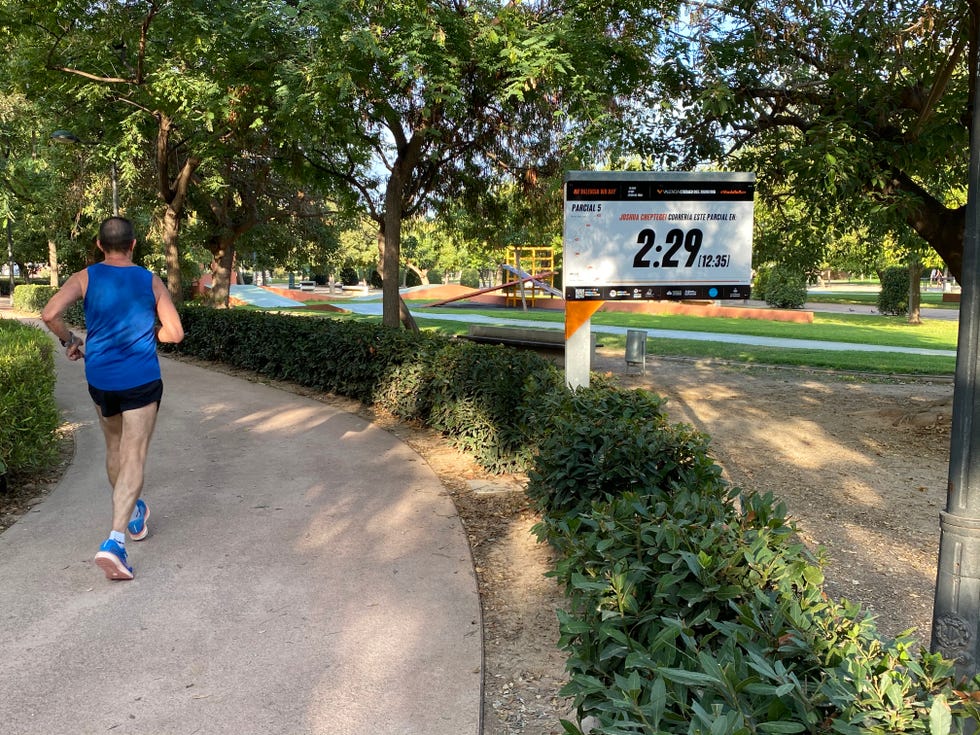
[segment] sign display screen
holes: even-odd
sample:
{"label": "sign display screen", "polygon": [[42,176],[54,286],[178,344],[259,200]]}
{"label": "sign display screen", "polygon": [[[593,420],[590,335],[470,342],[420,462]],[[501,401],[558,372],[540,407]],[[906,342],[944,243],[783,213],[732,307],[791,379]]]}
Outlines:
{"label": "sign display screen", "polygon": [[750,295],[755,174],[748,173],[568,172],[564,187],[564,293],[566,300],[634,300],[745,299]]}

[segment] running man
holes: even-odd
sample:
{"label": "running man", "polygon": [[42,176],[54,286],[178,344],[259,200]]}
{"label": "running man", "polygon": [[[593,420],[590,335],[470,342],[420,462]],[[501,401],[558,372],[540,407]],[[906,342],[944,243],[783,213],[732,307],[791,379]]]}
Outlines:
{"label": "running man", "polygon": [[[50,331],[60,340],[70,361],[85,358],[85,375],[105,439],[107,476],[112,489],[112,530],[94,558],[109,580],[132,580],[134,571],[128,562],[125,544],[127,529],[134,542],[147,537],[149,510],[142,496],[145,462],[163,391],[156,342],[179,343],[185,334],[178,314],[168,291],[159,277],[132,262],[137,238],[132,223],[123,217],[111,217],[101,224],[97,244],[105,260],[71,275],[43,310],[42,318]],[[87,333],[87,345],[69,329],[63,318],[67,308],[83,299]]]}

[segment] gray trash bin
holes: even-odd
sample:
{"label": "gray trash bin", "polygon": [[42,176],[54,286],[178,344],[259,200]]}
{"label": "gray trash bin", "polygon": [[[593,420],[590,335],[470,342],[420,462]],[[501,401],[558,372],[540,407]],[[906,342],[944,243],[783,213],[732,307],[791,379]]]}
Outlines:
{"label": "gray trash bin", "polygon": [[627,329],[626,343],[625,360],[628,365],[639,365],[645,369],[645,361],[647,332],[643,330],[639,330]]}

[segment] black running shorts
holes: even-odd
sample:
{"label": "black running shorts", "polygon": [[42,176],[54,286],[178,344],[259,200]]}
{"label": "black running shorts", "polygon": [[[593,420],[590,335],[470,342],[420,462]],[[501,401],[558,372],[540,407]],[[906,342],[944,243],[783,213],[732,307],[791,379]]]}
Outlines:
{"label": "black running shorts", "polygon": [[162,399],[163,387],[162,380],[158,379],[140,386],[120,391],[106,391],[88,385],[90,395],[94,401],[100,408],[103,417],[110,417],[119,414],[124,411],[141,408],[155,402],[158,408]]}

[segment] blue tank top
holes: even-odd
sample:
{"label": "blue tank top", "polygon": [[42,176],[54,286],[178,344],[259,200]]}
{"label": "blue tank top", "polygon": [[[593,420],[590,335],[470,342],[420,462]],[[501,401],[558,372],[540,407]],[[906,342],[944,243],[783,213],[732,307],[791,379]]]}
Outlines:
{"label": "blue tank top", "polygon": [[87,334],[85,348],[85,372],[88,383],[97,389],[118,391],[136,387],[160,379],[161,375],[156,349],[155,325],[156,315],[156,301],[152,286],[152,272],[138,266],[120,267],[99,263],[88,267],[88,285],[84,299],[84,306]]}

